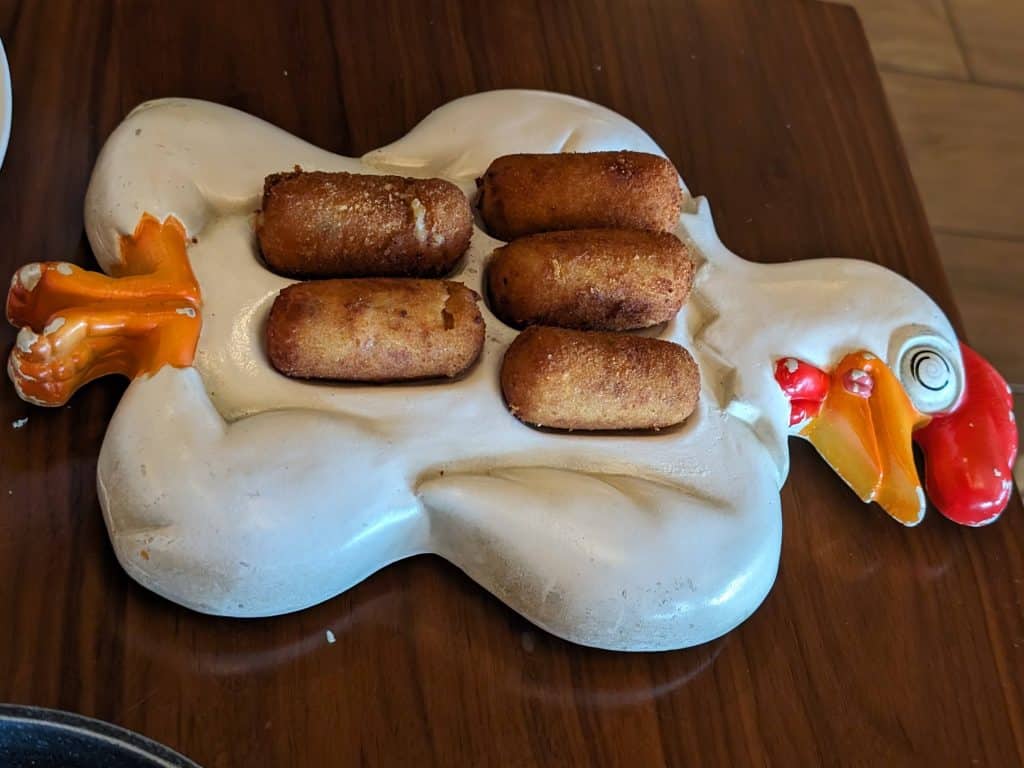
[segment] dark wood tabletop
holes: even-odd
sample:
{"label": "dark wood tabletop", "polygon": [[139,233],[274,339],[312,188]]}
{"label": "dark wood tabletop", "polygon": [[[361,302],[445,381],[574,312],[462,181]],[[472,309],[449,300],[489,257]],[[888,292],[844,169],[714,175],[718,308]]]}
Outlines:
{"label": "dark wood tabletop", "polygon": [[[573,646],[540,632],[438,557],[419,557],[385,569],[344,595],[297,614],[262,620],[225,620],[189,612],[140,588],[120,570],[107,539],[94,485],[97,452],[125,382],[104,379],[86,387],[64,408],[45,410],[23,404],[5,380],[0,388],[0,700],[71,710],[121,724],[180,750],[206,766],[437,765],[1016,765],[1024,761],[1024,514],[1016,497],[1001,521],[985,530],[962,529],[932,511],[920,528],[906,529],[859,501],[805,443],[792,442],[792,471],[783,492],[784,541],[779,579],[763,606],[740,629],[691,650],[652,654],[610,653]],[[458,96],[493,88],[522,87],[569,92],[608,106],[640,124],[665,149],[695,193],[709,196],[723,240],[746,258],[769,262],[832,256],[873,260],[908,275],[956,318],[948,287],[858,19],[846,6],[791,0],[607,0],[287,2],[232,1],[96,2],[0,1],[0,30],[13,72],[15,124],[0,178],[0,278],[31,260],[67,260],[96,268],[83,232],[83,195],[98,149],[131,107],[150,98],[173,95],[210,99],[253,113],[331,151],[355,156],[402,135],[432,109]],[[4,327],[0,347],[9,349],[16,333]]]}

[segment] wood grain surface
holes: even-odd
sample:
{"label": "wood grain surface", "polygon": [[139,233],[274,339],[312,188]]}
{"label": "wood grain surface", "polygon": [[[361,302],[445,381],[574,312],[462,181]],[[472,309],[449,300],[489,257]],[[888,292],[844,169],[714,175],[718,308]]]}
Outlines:
{"label": "wood grain surface", "polygon": [[[342,596],[298,614],[263,620],[225,620],[189,613],[137,587],[118,567],[106,537],[95,491],[95,456],[125,383],[107,379],[86,387],[64,409],[44,410],[22,404],[5,380],[0,391],[0,700],[57,707],[113,721],[179,749],[206,766],[455,765],[1016,765],[1024,761],[1024,555],[1024,517],[1017,499],[999,523],[982,531],[959,528],[932,512],[921,527],[908,531],[857,499],[805,444],[792,444],[792,472],[783,493],[785,531],[780,578],[763,606],[739,630],[687,652],[630,655],[577,648],[539,632],[439,558],[421,557],[388,568]],[[386,1],[341,3],[180,0],[124,2],[0,1],[0,32],[10,57],[15,97],[13,135],[0,178],[0,277],[31,260],[60,259],[95,266],[82,230],[83,193],[101,143],[131,107],[148,98],[175,95],[211,99],[251,112],[332,151],[355,155],[397,138],[437,105],[475,91],[508,86],[570,92],[609,106],[646,128],[680,168],[691,189],[710,198],[724,242],[748,258],[773,262],[829,256],[871,259],[910,276],[955,317],[946,282],[859,23],[850,8],[792,0]],[[4,327],[0,347],[9,348],[16,334]]]}

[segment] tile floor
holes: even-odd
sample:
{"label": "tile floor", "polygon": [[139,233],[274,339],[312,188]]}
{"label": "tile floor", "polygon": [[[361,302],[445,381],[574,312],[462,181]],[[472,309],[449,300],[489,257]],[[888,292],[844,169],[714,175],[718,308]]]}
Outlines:
{"label": "tile floor", "polygon": [[[1002,371],[1014,391],[1018,424],[1024,431],[1024,0],[832,0],[853,6],[861,17],[945,267],[965,323],[969,342]],[[1024,459],[1018,464],[1017,481],[1024,494]]]}

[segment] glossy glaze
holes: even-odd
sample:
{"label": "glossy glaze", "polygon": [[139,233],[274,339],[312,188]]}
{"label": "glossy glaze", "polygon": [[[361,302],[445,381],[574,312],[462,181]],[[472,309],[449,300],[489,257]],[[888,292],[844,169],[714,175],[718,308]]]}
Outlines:
{"label": "glossy glaze", "polygon": [[20,397],[32,404],[51,407],[65,404],[79,387],[101,376],[118,374],[132,378],[154,374],[166,365],[180,368],[192,366],[202,324],[200,292],[186,253],[186,231],[174,216],[161,221],[149,215],[142,215],[132,232],[118,237],[119,264],[108,269],[110,277],[83,270],[66,262],[28,263],[12,276],[6,304],[7,320],[20,331],[8,359],[8,375]]}
{"label": "glossy glaze", "polygon": [[976,352],[962,344],[966,381],[963,398],[955,409],[937,416],[914,436],[927,457],[927,487],[929,496],[942,513],[956,522],[975,527],[992,523],[997,519],[1009,501],[1014,489],[1012,475],[1018,444],[1018,435],[1010,389],[1003,377]]}

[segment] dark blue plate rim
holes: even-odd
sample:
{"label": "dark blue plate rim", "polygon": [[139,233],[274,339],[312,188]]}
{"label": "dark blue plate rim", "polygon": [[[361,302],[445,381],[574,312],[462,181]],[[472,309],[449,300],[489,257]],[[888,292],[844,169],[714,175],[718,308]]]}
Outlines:
{"label": "dark blue plate rim", "polygon": [[28,705],[0,704],[0,724],[4,721],[16,721],[24,723],[35,723],[61,730],[75,732],[90,739],[113,744],[121,748],[135,752],[141,756],[160,762],[167,768],[201,768],[201,766],[168,747],[134,732],[109,723],[69,712]]}

